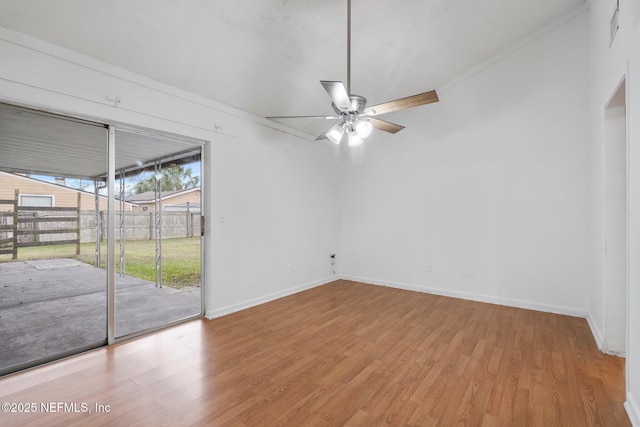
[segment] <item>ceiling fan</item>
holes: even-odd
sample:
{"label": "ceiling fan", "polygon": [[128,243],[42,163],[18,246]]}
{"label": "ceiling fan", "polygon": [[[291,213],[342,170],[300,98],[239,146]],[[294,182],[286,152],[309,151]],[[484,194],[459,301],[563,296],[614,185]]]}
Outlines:
{"label": "ceiling fan", "polygon": [[378,104],[371,107],[366,107],[366,98],[350,93],[351,83],[351,0],[347,0],[347,83],[346,88],[342,81],[320,81],[322,85],[329,95],[336,115],[330,116],[271,116],[266,119],[280,119],[299,118],[340,120],[322,133],[316,140],[328,139],[335,144],[339,145],[342,140],[346,137],[349,146],[359,146],[365,138],[369,136],[374,128],[393,134],[405,128],[403,126],[373,117],[375,116],[440,101],[435,90],[430,91],[399,99]]}

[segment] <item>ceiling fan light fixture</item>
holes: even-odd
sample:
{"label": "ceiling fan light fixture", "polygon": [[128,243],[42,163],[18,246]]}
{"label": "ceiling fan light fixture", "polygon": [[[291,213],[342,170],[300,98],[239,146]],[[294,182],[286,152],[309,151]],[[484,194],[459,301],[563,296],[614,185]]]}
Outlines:
{"label": "ceiling fan light fixture", "polygon": [[345,132],[343,127],[342,124],[335,124],[326,134],[327,138],[333,143],[337,145],[339,145],[343,137],[344,133]]}
{"label": "ceiling fan light fixture", "polygon": [[316,141],[327,139],[338,146],[343,139],[347,140],[348,145],[353,147],[358,146],[370,135],[374,127],[378,130],[394,134],[402,130],[404,126],[372,117],[432,103],[439,102],[439,98],[435,90],[422,93],[381,103],[367,108],[367,98],[351,93],[351,0],[347,0],[347,65],[346,86],[342,81],[326,80],[320,80],[321,84],[331,99],[331,105],[335,113],[334,116],[321,115],[317,116],[280,116],[266,117],[270,119],[307,118],[339,120],[342,122],[331,127],[317,137]]}
{"label": "ceiling fan light fixture", "polygon": [[355,129],[358,135],[362,138],[367,138],[371,133],[373,129],[373,127],[369,120],[365,119],[366,120],[358,120],[355,124]]}
{"label": "ceiling fan light fixture", "polygon": [[351,131],[349,132],[348,133],[348,145],[351,147],[355,147],[361,145],[363,141],[363,138],[355,131]]}

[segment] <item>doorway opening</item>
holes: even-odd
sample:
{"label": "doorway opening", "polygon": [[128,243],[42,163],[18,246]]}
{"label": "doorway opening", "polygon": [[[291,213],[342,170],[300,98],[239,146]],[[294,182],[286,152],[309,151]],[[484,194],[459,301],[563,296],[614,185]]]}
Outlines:
{"label": "doorway opening", "polygon": [[604,314],[604,351],[610,354],[624,356],[626,351],[627,305],[627,154],[626,131],[626,80],[623,79],[612,96],[605,110],[603,150],[603,218],[604,240],[603,292]]}

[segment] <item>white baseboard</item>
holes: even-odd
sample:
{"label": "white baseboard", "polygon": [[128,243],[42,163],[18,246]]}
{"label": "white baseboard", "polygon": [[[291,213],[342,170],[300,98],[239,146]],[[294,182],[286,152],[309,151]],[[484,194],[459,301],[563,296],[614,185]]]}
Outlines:
{"label": "white baseboard", "polygon": [[383,286],[419,292],[451,297],[506,306],[546,312],[585,318],[587,317],[587,312],[568,307],[543,304],[534,303],[526,301],[514,299],[489,296],[485,295],[430,287],[426,287],[409,284],[374,279],[370,278],[354,276],[342,276],[341,278],[345,280],[350,280],[373,285]]}
{"label": "white baseboard", "polygon": [[598,348],[601,352],[606,353],[605,348],[605,344],[602,333],[593,319],[588,312],[586,319],[590,328],[595,341]]}
{"label": "white baseboard", "polygon": [[627,399],[624,404],[627,413],[633,427],[640,427],[640,406],[635,398],[630,391],[627,390],[627,396],[626,394]]}
{"label": "white baseboard", "polygon": [[330,276],[323,279],[317,280],[278,292],[273,293],[249,300],[212,310],[206,310],[205,315],[206,319],[213,319],[252,307],[288,296],[297,293],[316,287],[338,280],[339,276]]}

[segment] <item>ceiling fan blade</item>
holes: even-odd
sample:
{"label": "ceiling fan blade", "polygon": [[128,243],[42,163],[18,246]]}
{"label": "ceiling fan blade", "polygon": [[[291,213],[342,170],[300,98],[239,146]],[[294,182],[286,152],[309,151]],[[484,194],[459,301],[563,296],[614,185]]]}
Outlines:
{"label": "ceiling fan blade", "polygon": [[435,90],[427,92],[399,99],[372,106],[365,110],[365,115],[374,116],[387,113],[414,107],[431,103],[438,102],[439,100],[438,96]]}
{"label": "ceiling fan blade", "polygon": [[370,118],[370,122],[375,128],[389,133],[394,134],[400,131],[405,128],[404,126],[374,118]]}
{"label": "ceiling fan blade", "polygon": [[333,119],[338,119],[341,117],[335,116],[269,116],[271,117],[266,117],[266,119],[272,119],[270,120],[277,119],[297,119],[301,118],[318,119],[328,119],[326,120]]}
{"label": "ceiling fan blade", "polygon": [[335,106],[341,111],[349,111],[351,107],[351,101],[348,93],[342,81],[321,81],[321,83],[330,96]]}
{"label": "ceiling fan blade", "polygon": [[335,125],[332,125],[331,127],[327,129],[314,140],[317,141],[325,139],[328,139],[327,134]]}

